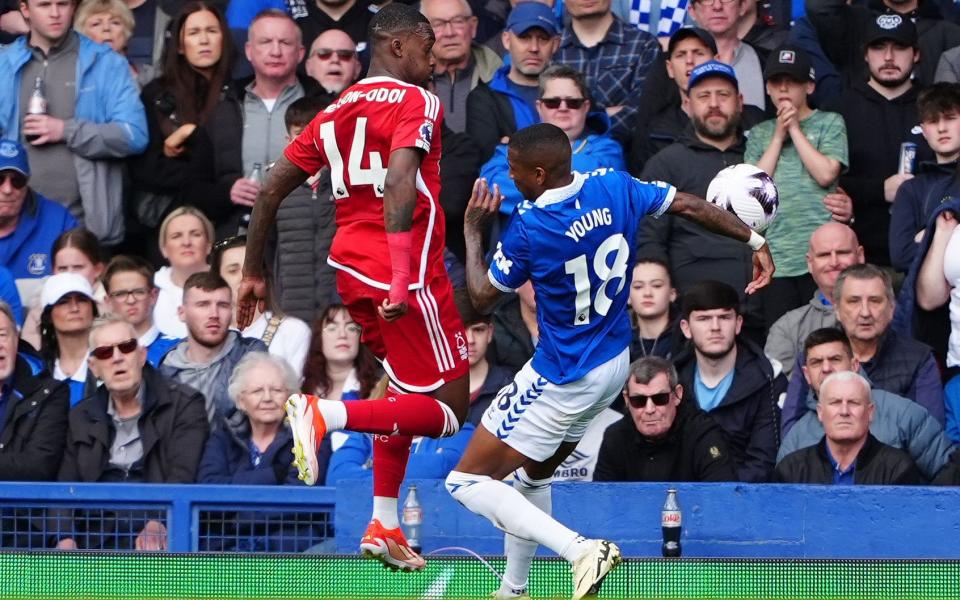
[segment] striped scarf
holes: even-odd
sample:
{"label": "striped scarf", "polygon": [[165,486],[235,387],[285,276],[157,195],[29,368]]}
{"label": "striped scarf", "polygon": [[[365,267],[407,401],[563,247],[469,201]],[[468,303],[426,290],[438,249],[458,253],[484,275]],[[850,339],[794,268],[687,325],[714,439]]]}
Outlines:
{"label": "striped scarf", "polygon": [[[647,0],[631,0],[629,22],[641,29],[659,36],[669,36],[682,26],[685,20],[689,0]],[[654,14],[655,2],[659,13],[659,17],[655,27],[651,27],[651,21]]]}

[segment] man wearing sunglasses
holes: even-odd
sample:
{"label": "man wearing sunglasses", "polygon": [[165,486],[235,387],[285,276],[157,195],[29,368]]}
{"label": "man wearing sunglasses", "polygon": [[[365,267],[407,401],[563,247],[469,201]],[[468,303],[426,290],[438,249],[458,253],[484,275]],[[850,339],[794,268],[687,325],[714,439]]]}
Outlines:
{"label": "man wearing sunglasses", "polygon": [[329,29],[316,38],[310,47],[309,53],[304,65],[307,74],[319,83],[326,92],[333,94],[338,94],[356,81],[359,77],[362,69],[362,65],[357,51],[357,44],[343,31],[339,29]]}
{"label": "man wearing sunglasses", "polygon": [[678,382],[676,370],[670,362],[659,357],[646,357],[633,362],[622,394],[629,413],[606,430],[597,460],[594,481],[669,481],[674,482],[736,481],[736,475],[722,431],[712,419],[693,402],[684,401],[684,389]]}
{"label": "man wearing sunglasses", "polygon": [[[70,414],[67,445],[58,480],[68,482],[97,482],[194,483],[205,442],[209,433],[202,394],[163,376],[146,362],[146,349],[139,345],[134,327],[118,316],[110,315],[96,320],[89,335],[89,368],[102,383],[94,394],[81,401]],[[126,520],[119,517],[102,521],[120,528],[127,527],[131,536],[119,536],[118,547],[166,550],[166,532],[161,521]],[[79,544],[69,537],[59,539],[58,548],[75,548]],[[97,527],[98,519],[78,521]],[[68,531],[70,537],[81,532]]]}
{"label": "man wearing sunglasses", "polygon": [[77,227],[77,221],[63,206],[42,196],[29,186],[31,171],[26,151],[18,142],[11,140],[0,140],[0,264],[10,270],[19,287],[30,286],[31,280],[38,280],[52,273],[52,260],[50,250],[55,240],[65,231]]}

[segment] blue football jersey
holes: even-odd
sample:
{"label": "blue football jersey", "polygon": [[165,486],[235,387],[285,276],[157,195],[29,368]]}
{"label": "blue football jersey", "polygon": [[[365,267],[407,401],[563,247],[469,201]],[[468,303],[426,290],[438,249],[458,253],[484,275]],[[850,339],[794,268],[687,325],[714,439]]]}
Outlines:
{"label": "blue football jersey", "polygon": [[675,188],[665,183],[640,181],[622,172],[603,169],[587,174],[575,173],[572,184],[547,191],[534,202],[525,201],[518,205],[497,246],[488,274],[491,283],[502,291],[511,292],[531,279],[536,296],[539,340],[531,365],[544,377],[557,385],[581,379],[588,371],[618,355],[630,342],[631,332],[626,309],[633,266],[633,247],[640,221],[646,215],[660,216],[668,209],[676,192]]}

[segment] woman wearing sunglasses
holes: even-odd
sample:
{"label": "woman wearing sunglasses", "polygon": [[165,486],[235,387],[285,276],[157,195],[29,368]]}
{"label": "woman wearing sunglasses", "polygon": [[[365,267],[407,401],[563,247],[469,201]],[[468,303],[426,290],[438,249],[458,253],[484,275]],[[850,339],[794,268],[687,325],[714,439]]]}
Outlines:
{"label": "woman wearing sunglasses", "polygon": [[88,369],[88,336],[98,311],[92,287],[87,279],[76,273],[65,272],[53,275],[44,284],[41,294],[43,309],[40,318],[40,353],[55,379],[68,382],[70,390],[70,403],[72,407],[96,390],[96,378]]}
{"label": "woman wearing sunglasses", "polygon": [[[622,148],[609,134],[610,122],[604,111],[592,112],[588,89],[583,75],[567,65],[553,65],[540,74],[539,97],[536,103],[537,111],[542,122],[553,124],[562,129],[570,140],[572,148],[572,171],[588,172],[601,168],[624,170],[626,166]],[[486,178],[490,185],[498,184],[503,198],[500,209],[501,225],[505,224],[517,204],[522,201],[522,196],[510,178],[507,157],[507,143],[502,143],[497,147],[493,156],[481,169],[480,178]]]}

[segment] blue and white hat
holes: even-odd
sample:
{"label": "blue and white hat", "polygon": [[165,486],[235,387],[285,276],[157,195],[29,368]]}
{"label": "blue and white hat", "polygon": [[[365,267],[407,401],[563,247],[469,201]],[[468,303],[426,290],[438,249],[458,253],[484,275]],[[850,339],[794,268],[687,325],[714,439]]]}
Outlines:
{"label": "blue and white hat", "polygon": [[17,171],[27,177],[31,176],[28,159],[25,148],[19,143],[15,141],[6,139],[0,140],[0,171],[11,170]]}
{"label": "blue and white hat", "polygon": [[738,82],[734,69],[730,65],[715,60],[711,60],[703,63],[695,67],[691,72],[688,83],[688,89],[691,90],[704,80],[713,77],[722,77],[732,82],[735,88],[739,89]]}

